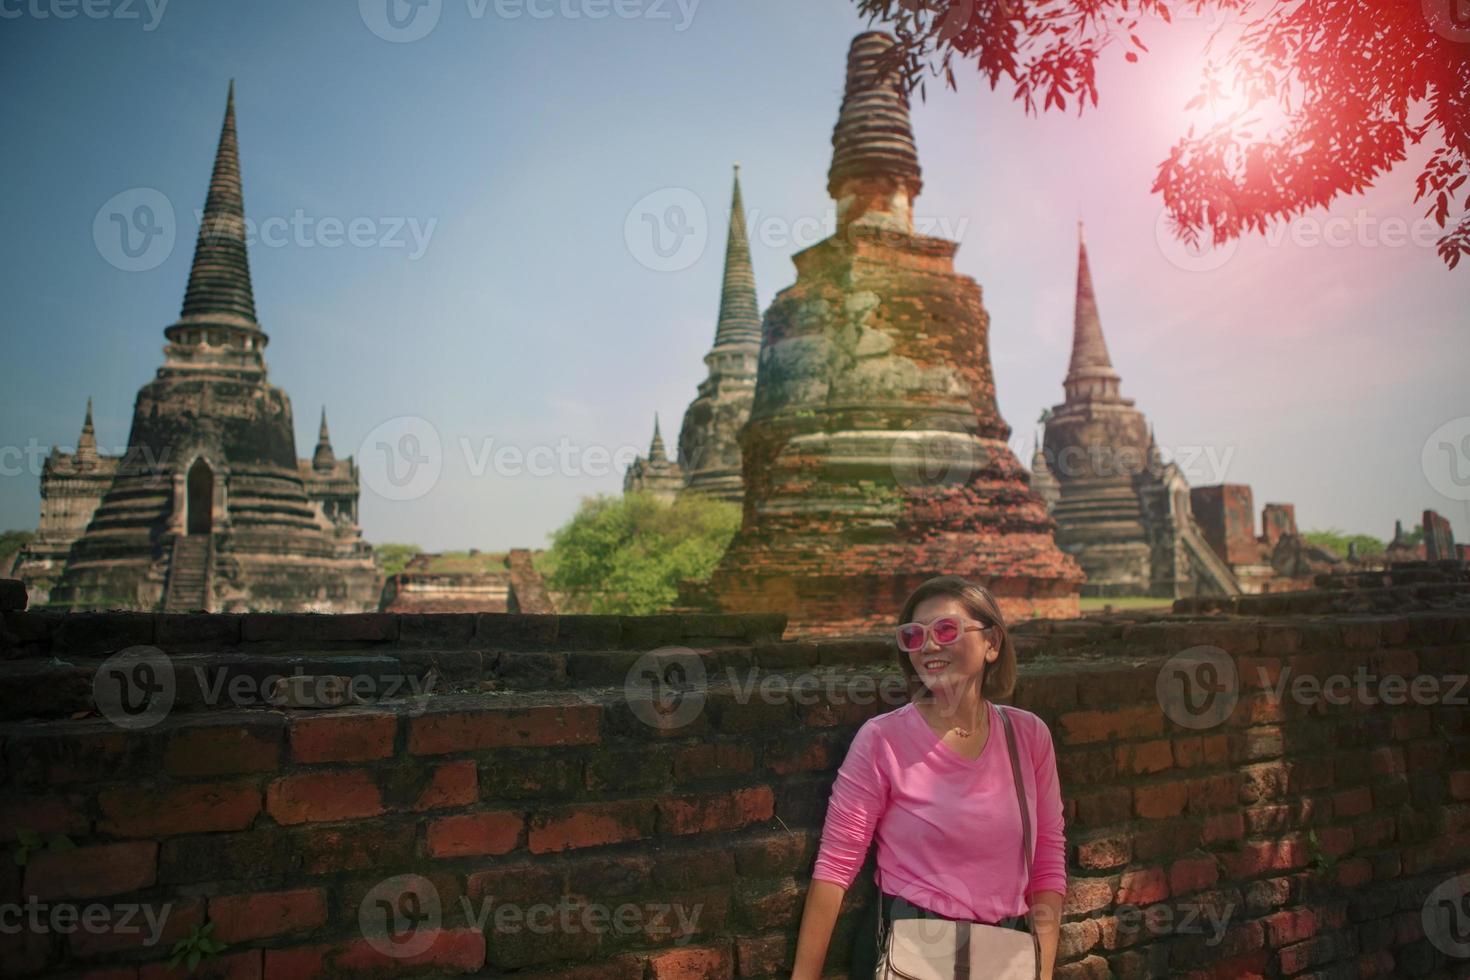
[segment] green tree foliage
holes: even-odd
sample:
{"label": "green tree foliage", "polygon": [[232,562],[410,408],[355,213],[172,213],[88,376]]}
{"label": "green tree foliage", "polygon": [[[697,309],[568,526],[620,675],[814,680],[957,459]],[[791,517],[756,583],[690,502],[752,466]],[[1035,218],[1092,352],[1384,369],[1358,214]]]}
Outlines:
{"label": "green tree foliage", "polygon": [[374,546],[374,551],[382,566],[384,577],[389,577],[402,571],[410,559],[422,551],[421,547],[415,544],[393,543],[386,543]]}
{"label": "green tree foliage", "polygon": [[0,574],[8,572],[16,554],[34,537],[34,532],[27,530],[7,530],[0,533]]}
{"label": "green tree foliage", "polygon": [[1327,548],[1339,556],[1346,558],[1350,544],[1356,544],[1358,555],[1364,557],[1384,554],[1387,543],[1375,537],[1363,534],[1350,534],[1335,528],[1323,531],[1308,531],[1303,534],[1304,539],[1315,546]]}
{"label": "green tree foliage", "polygon": [[540,564],[549,588],[566,596],[562,604],[569,613],[650,614],[667,608],[675,602],[679,582],[709,578],[741,522],[739,506],[693,494],[682,496],[672,505],[644,493],[619,497],[603,496],[584,500],[577,514],[554,534],[551,547]]}

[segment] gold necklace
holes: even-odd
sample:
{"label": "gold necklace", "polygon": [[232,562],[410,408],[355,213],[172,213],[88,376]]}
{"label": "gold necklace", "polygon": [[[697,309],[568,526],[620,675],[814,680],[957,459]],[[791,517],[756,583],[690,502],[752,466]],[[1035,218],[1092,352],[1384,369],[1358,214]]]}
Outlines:
{"label": "gold necklace", "polygon": [[[956,733],[962,738],[970,738],[974,733],[972,730],[958,725],[949,727],[948,731]],[[984,721],[988,723],[988,713]]]}

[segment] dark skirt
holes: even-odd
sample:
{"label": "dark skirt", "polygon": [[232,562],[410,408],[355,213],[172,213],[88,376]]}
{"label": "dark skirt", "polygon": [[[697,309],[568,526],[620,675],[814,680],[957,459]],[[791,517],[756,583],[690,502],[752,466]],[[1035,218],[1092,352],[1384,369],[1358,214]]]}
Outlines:
{"label": "dark skirt", "polygon": [[[912,904],[903,898],[880,893],[877,901],[871,903],[855,934],[849,974],[851,980],[873,980],[879,961],[881,948],[889,923],[897,919],[948,919],[952,918]],[[1025,932],[1030,931],[1026,916],[1012,916],[993,924],[1007,928],[1012,928]]]}

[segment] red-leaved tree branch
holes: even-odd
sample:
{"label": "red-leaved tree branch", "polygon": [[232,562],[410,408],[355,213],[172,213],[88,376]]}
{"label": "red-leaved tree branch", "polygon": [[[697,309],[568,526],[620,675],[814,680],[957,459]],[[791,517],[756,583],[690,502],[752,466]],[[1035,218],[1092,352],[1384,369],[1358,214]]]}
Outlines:
{"label": "red-leaved tree branch", "polygon": [[1407,157],[1409,146],[1425,142],[1432,152],[1417,180],[1415,198],[1442,230],[1437,252],[1451,269],[1470,250],[1470,0],[1188,0],[1172,7],[1161,0],[855,0],[862,14],[890,25],[898,40],[892,65],[923,93],[926,77],[938,77],[954,88],[956,63],[971,62],[993,89],[1007,83],[1028,112],[1097,106],[1096,62],[1110,45],[1134,62],[1146,48],[1136,29],[1147,17],[1169,21],[1174,12],[1233,16],[1244,23],[1220,62],[1210,66],[1189,109],[1226,99],[1241,107],[1226,119],[1184,134],[1159,166],[1154,182],[1180,238],[1194,245],[1206,231],[1216,244],[1329,204],[1339,196],[1360,192]]}

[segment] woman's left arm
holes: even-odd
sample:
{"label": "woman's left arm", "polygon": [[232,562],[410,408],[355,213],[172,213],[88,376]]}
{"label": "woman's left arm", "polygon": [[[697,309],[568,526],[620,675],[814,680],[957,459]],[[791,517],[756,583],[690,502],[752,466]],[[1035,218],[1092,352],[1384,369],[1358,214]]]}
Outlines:
{"label": "woman's left arm", "polygon": [[1027,895],[1041,952],[1042,980],[1051,980],[1056,959],[1062,911],[1067,884],[1064,815],[1055,754],[1050,731],[1039,719],[1035,729],[1036,740],[1033,749],[1036,797],[1037,834],[1035,855]]}

